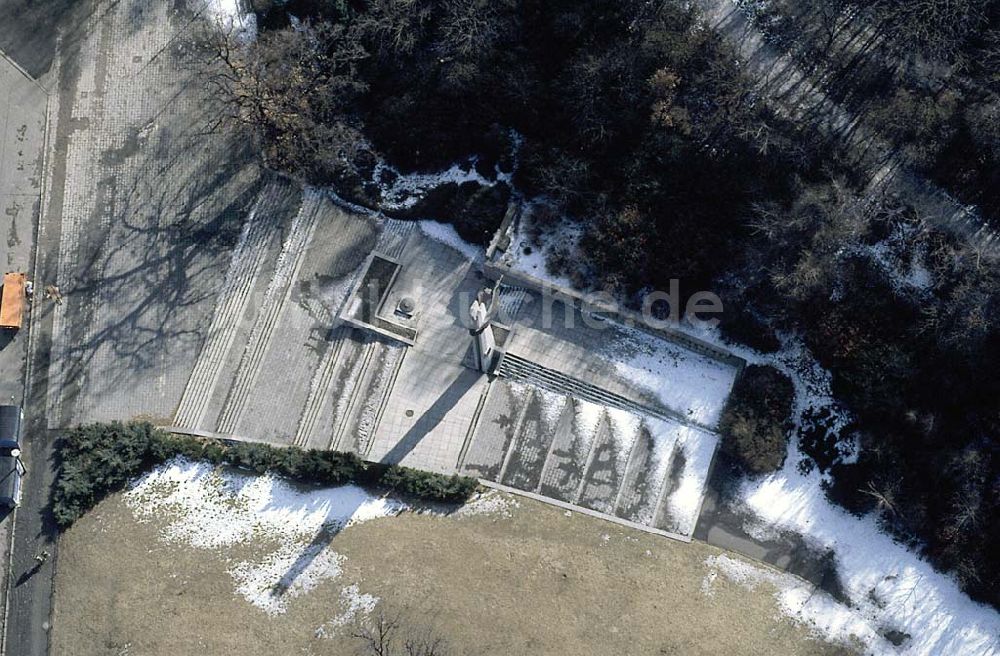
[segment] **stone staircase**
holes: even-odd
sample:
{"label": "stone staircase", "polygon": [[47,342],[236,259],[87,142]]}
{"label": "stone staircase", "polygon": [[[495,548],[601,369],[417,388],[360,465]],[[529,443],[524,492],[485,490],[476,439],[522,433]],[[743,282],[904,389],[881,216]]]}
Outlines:
{"label": "stone staircase", "polygon": [[650,415],[688,425],[701,426],[687,417],[667,409],[646,406],[617,394],[598,387],[508,352],[503,358],[496,372],[497,376],[532,385],[555,393],[630,412]]}
{"label": "stone staircase", "polygon": [[182,427],[199,428],[241,321],[246,312],[251,294],[261,273],[269,245],[280,231],[283,216],[282,207],[292,202],[298,192],[294,185],[283,180],[272,180],[266,184],[246,219],[241,235],[233,253],[208,332],[175,414],[174,424]]}
{"label": "stone staircase", "polygon": [[323,194],[310,188],[304,193],[302,203],[292,223],[279,255],[273,276],[268,286],[226,402],[218,422],[218,433],[236,433],[250,395],[258,379],[264,357],[267,352],[299,271],[306,256],[324,200]]}

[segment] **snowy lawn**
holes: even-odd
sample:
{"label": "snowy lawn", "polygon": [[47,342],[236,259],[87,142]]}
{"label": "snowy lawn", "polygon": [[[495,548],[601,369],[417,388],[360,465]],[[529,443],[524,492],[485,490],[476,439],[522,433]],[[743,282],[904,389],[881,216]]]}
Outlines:
{"label": "snowy lawn", "polygon": [[157,468],[138,479],[125,495],[125,500],[139,520],[168,517],[169,522],[163,532],[164,539],[201,549],[216,550],[252,545],[268,545],[267,549],[251,558],[230,560],[230,571],[240,595],[269,614],[284,613],[289,599],[307,592],[324,580],[339,577],[342,557],[327,546],[334,534],[349,525],[401,513],[407,506],[398,500],[376,497],[361,488],[351,485],[334,488],[300,488],[272,475],[253,476],[214,467],[208,464],[178,459]]}
{"label": "snowy lawn", "polygon": [[[179,458],[158,467],[137,479],[124,494],[124,500],[138,521],[167,520],[160,531],[163,540],[205,550],[220,551],[225,557],[237,592],[270,616],[285,613],[290,600],[309,592],[321,582],[339,578],[344,558],[333,549],[331,539],[343,528],[412,509],[400,500],[376,496],[355,485],[326,488],[301,487],[273,475],[253,475]],[[493,514],[507,518],[520,504],[515,498],[494,491],[475,497],[451,515],[457,518]],[[327,630],[346,624],[360,614],[369,613],[378,600],[349,585],[343,593],[344,614],[333,620]],[[445,507],[432,513],[447,512]]]}

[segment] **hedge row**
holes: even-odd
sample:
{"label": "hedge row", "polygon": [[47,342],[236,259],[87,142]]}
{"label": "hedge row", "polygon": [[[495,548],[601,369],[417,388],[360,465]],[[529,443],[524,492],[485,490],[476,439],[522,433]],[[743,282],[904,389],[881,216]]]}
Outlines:
{"label": "hedge row", "polygon": [[176,457],[182,457],[245,469],[261,474],[271,472],[298,482],[320,485],[338,485],[350,483],[377,488],[419,500],[448,503],[461,503],[469,498],[478,485],[476,479],[430,473],[399,466],[365,462],[353,453],[274,447],[266,444],[221,442],[168,433],[144,422],[112,422],[77,426],[64,436],[60,453],[62,461],[56,482],[53,503],[54,518],[61,527],[66,528],[109,494],[124,488],[128,481],[152,467]]}

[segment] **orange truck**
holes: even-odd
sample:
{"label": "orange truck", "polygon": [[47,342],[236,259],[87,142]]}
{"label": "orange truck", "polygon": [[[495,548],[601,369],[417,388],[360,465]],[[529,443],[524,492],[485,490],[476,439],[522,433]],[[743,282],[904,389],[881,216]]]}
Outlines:
{"label": "orange truck", "polygon": [[2,298],[0,298],[0,328],[17,330],[21,328],[26,300],[25,287],[27,274],[18,272],[9,272],[4,275],[2,289]]}

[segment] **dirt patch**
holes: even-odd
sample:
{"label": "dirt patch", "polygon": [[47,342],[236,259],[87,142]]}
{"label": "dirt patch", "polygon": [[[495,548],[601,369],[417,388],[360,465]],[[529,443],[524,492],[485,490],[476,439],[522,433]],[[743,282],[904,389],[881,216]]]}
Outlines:
{"label": "dirt patch", "polygon": [[139,523],[118,495],[83,518],[62,538],[59,554],[52,642],[53,653],[81,655],[157,654],[352,654],[356,645],[337,622],[360,595],[375,595],[390,612],[402,612],[411,623],[445,637],[454,654],[490,654],[843,654],[849,652],[812,640],[805,629],[779,617],[771,590],[766,584],[750,591],[720,579],[714,583],[712,595],[702,593],[707,557],[720,551],[707,545],[673,542],[525,500],[507,510],[461,518],[406,514],[349,527],[332,538],[330,547],[343,556],[343,575],[321,583],[308,594],[290,600],[285,613],[270,617],[237,594],[223,554],[162,541],[158,522]]}

